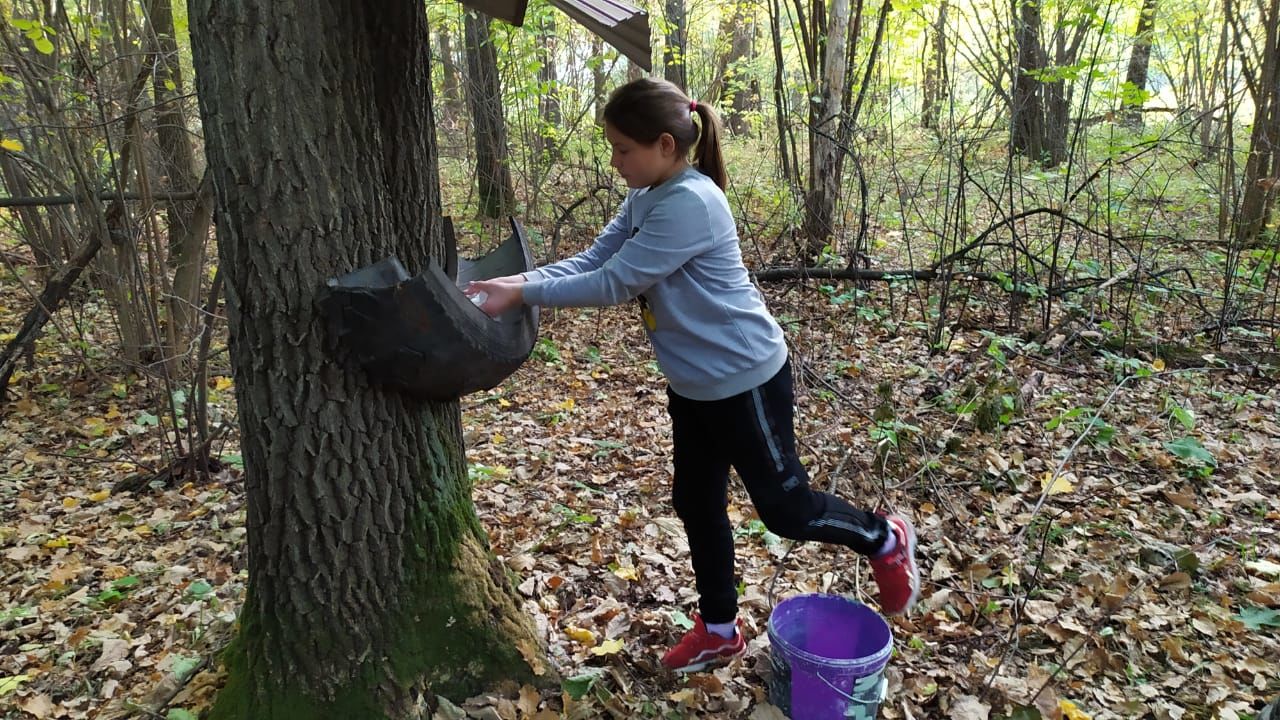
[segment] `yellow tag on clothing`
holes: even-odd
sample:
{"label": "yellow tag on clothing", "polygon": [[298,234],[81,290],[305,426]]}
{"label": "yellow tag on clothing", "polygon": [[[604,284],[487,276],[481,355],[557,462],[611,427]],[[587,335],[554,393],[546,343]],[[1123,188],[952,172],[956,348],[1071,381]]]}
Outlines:
{"label": "yellow tag on clothing", "polygon": [[656,319],[649,306],[647,298],[642,295],[636,297],[639,304],[641,312],[641,317],[644,324],[648,331],[655,331],[657,326]]}

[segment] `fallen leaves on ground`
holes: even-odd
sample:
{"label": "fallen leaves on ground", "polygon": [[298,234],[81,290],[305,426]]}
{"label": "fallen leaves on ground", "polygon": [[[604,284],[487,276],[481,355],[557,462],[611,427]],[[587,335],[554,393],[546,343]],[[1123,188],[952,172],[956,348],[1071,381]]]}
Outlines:
{"label": "fallen leaves on ground", "polygon": [[[885,718],[1088,717],[1245,718],[1280,690],[1280,484],[1280,418],[1274,380],[1210,361],[1199,371],[1160,370],[1137,378],[1137,364],[1062,347],[988,353],[989,336],[956,332],[949,351],[930,356],[920,331],[903,320],[868,320],[815,294],[770,288],[771,302],[789,329],[796,374],[797,436],[814,485],[862,505],[910,514],[918,529],[924,589],[919,610],[893,622],[897,652],[889,667]],[[849,551],[812,544],[795,547],[766,530],[739,485],[729,495],[749,652],[728,667],[680,678],[660,670],[657,657],[689,627],[696,600],[683,531],[669,504],[669,442],[665,388],[631,308],[548,313],[536,355],[502,387],[464,400],[464,428],[477,508],[530,611],[539,614],[552,664],[566,680],[556,693],[521,688],[451,703],[461,717],[517,718],[691,715],[762,720],[784,716],[769,698],[768,611],[778,599],[802,592],[838,592],[874,605],[874,588],[865,564]],[[6,718],[126,717],[137,707],[201,710],[221,682],[214,652],[225,645],[244,594],[244,510],[234,442],[219,449],[229,465],[209,483],[113,495],[113,483],[161,458],[156,422],[141,398],[44,357],[17,380],[0,436],[3,520],[0,524],[0,703]],[[225,369],[209,387],[224,418],[234,417]],[[975,418],[989,401],[995,410],[991,431],[978,431]]]}

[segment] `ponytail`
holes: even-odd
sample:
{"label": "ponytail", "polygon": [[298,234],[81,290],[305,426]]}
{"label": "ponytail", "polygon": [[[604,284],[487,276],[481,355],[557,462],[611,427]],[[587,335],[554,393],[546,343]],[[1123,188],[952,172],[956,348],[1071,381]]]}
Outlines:
{"label": "ponytail", "polygon": [[692,164],[724,191],[727,186],[727,172],[721,147],[723,128],[718,114],[712,107],[690,100],[680,88],[664,79],[641,78],[621,86],[614,90],[602,113],[604,120],[624,135],[642,144],[652,144],[665,132],[674,138],[678,152],[686,155],[693,149]]}
{"label": "ponytail", "polygon": [[694,164],[704,174],[711,178],[722,191],[727,188],[727,171],[722,151],[720,138],[723,133],[723,126],[717,113],[711,106],[701,103],[691,102],[692,111],[700,118],[701,130],[694,152]]}

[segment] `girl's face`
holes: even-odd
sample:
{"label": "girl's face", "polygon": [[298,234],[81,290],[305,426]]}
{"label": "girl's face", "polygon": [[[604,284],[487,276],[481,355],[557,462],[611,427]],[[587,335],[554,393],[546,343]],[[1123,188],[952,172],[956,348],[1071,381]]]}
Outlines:
{"label": "girl's face", "polygon": [[612,148],[610,165],[615,168],[630,188],[636,189],[658,185],[675,175],[687,162],[677,151],[674,138],[665,132],[653,143],[643,144],[621,133],[611,124],[606,122],[604,133]]}

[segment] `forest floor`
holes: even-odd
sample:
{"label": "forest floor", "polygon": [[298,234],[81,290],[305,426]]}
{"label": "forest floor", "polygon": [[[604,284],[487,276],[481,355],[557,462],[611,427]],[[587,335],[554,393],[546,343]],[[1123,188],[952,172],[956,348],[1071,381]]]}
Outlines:
{"label": "forest floor", "polygon": [[[788,330],[796,376],[797,433],[813,484],[862,505],[909,515],[919,531],[923,592],[918,610],[891,621],[895,644],[882,718],[1248,718],[1280,690],[1280,405],[1275,370],[1229,353],[1106,353],[1092,328],[1065,328],[1032,345],[988,332],[956,329],[933,355],[923,322],[874,287],[860,299],[774,284],[765,291]],[[768,699],[770,664],[766,629],[771,604],[799,593],[828,591],[875,604],[867,565],[849,551],[812,544],[794,547],[765,530],[738,484],[731,495],[748,653],[729,667],[679,678],[658,669],[659,655],[682,633],[695,604],[686,546],[669,502],[669,437],[664,388],[633,307],[547,313],[534,357],[499,389],[464,399],[463,418],[476,507],[565,680],[562,688],[451,699],[473,718],[634,717],[781,718]],[[234,431],[216,449],[226,466],[210,481],[113,494],[116,482],[155,466],[162,457],[155,383],[114,375],[106,325],[90,304],[61,325],[82,327],[69,344],[52,329],[10,388],[0,437],[0,718],[198,717],[222,681],[216,653],[230,638],[245,589],[244,496]],[[234,424],[234,400],[224,351],[208,379],[214,418]],[[0,328],[15,328],[31,299],[13,283],[0,286]]]}

